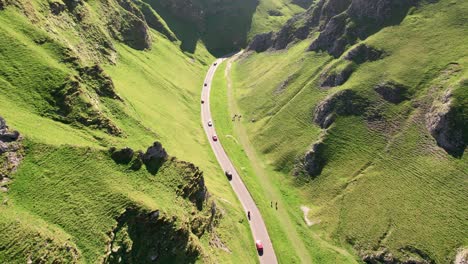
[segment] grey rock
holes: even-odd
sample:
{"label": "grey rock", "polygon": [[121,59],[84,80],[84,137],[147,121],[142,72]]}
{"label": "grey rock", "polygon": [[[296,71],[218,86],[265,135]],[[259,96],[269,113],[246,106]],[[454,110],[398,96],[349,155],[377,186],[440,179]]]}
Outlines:
{"label": "grey rock", "polygon": [[316,176],[320,174],[326,162],[323,158],[321,154],[325,146],[323,142],[324,141],[317,141],[311,148],[311,150],[306,153],[303,160],[303,167],[309,176]]}
{"label": "grey rock", "polygon": [[64,4],[60,2],[54,2],[50,1],[49,4],[50,9],[53,15],[58,15],[67,9],[67,6]]}
{"label": "grey rock", "polygon": [[435,100],[430,110],[426,115],[426,126],[431,135],[433,136],[439,146],[443,148],[448,153],[456,157],[461,156],[466,148],[467,144],[464,139],[465,136],[463,131],[468,125],[465,119],[464,124],[460,125],[455,122],[456,116],[456,112],[452,105],[453,101],[452,98],[452,94],[449,89],[442,97],[437,100]]}

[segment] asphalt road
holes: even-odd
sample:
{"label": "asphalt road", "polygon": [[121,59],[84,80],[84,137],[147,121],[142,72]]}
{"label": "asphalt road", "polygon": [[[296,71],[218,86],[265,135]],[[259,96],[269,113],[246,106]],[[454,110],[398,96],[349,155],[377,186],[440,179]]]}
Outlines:
{"label": "asphalt road", "polygon": [[[208,121],[212,119],[210,108],[210,93],[212,81],[215,72],[220,63],[224,61],[227,58],[220,58],[215,61],[208,70],[204,83],[201,98],[205,102],[201,104],[201,116],[204,129],[214,153],[223,171],[231,171],[233,176],[230,183],[239,200],[244,208],[245,212],[250,211],[251,217],[250,226],[254,239],[250,246],[255,247],[255,240],[261,240],[264,248],[262,256],[259,254],[260,263],[273,264],[277,263],[277,259],[269,236],[265,224],[257,207],[254,201],[222,146],[219,137],[217,142],[211,138],[216,134],[215,128],[216,124],[214,122],[212,127],[208,127]],[[263,201],[262,202],[268,203],[271,201]],[[228,181],[227,176],[225,181]]]}

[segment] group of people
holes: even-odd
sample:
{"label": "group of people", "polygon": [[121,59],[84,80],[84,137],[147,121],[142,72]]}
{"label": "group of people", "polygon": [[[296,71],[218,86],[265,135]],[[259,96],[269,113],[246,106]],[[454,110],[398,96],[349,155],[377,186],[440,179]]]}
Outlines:
{"label": "group of people", "polygon": [[240,115],[236,114],[232,117],[232,121],[236,121],[236,117],[238,121],[240,121],[242,116],[239,114]]}
{"label": "group of people", "polygon": [[[250,220],[251,218],[250,211],[248,211],[247,214],[248,219]],[[275,205],[275,209],[278,210],[278,203],[276,200]],[[273,201],[272,202],[271,200],[270,205],[273,209]]]}

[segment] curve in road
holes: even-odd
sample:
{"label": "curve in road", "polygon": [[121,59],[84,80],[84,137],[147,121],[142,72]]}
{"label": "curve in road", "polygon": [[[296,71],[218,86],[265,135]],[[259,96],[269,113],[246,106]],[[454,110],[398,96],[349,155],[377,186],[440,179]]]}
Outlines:
{"label": "curve in road", "polygon": [[233,189],[241,203],[245,211],[245,212],[250,211],[251,219],[249,222],[252,233],[255,241],[257,240],[261,240],[263,245],[263,254],[259,256],[260,263],[271,264],[277,264],[277,259],[272,244],[262,217],[253,199],[236,170],[223,148],[219,139],[215,142],[212,137],[216,135],[216,132],[214,126],[208,126],[208,122],[212,119],[210,108],[210,95],[212,80],[217,68],[226,58],[218,58],[211,66],[208,71],[204,81],[201,97],[202,102],[201,107],[201,114],[202,124],[211,146],[219,164],[224,171],[230,171],[232,174],[232,179],[230,183]]}

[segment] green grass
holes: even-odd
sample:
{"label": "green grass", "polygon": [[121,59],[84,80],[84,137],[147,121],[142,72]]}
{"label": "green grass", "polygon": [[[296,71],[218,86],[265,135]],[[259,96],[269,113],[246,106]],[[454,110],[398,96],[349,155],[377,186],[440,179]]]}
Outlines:
{"label": "green grass", "polygon": [[[223,63],[217,71],[213,83],[211,98],[211,106],[214,124],[221,142],[240,174],[261,211],[271,238],[277,256],[280,263],[306,263],[310,262],[331,263],[335,262],[344,263],[355,263],[353,257],[311,233],[307,228],[302,218],[301,204],[296,192],[284,187],[290,186],[291,181],[270,168],[264,167],[256,161],[257,154],[250,149],[243,149],[248,146],[248,140],[238,121],[233,122],[231,118],[237,112],[236,107],[228,97],[228,87],[225,75],[226,63]],[[270,207],[270,201],[278,202],[279,211]]]}
{"label": "green grass", "polygon": [[[0,262],[24,263],[28,257],[49,256],[48,260],[54,259],[68,263],[73,258],[66,245],[77,251],[79,263],[94,263],[103,258],[109,238],[108,234],[116,224],[116,219],[130,204],[153,210],[158,209],[178,219],[180,225],[189,219],[194,208],[190,202],[176,195],[175,189],[182,174],[171,162],[153,177],[144,170],[133,173],[114,163],[105,150],[112,146],[144,150],[156,140],[160,140],[171,156],[192,162],[203,170],[207,187],[223,216],[213,234],[206,234],[197,242],[202,249],[203,254],[198,261],[212,263],[251,263],[257,261],[248,225],[241,207],[212,154],[200,123],[199,98],[203,77],[213,58],[199,42],[195,54],[182,53],[176,43],[172,43],[155,30],[150,32],[154,42],[153,49],[146,51],[136,51],[116,41],[116,65],[109,64],[92,48],[97,40],[91,31],[85,34],[80,26],[70,27],[70,17],[49,17],[47,2],[36,0],[28,11],[38,16],[36,26],[15,8],[9,7],[0,14],[0,113],[11,128],[20,131],[25,138],[26,156],[10,184],[8,193],[0,193],[0,223],[1,227],[0,246],[9,250],[0,250]],[[116,89],[124,102],[98,96],[97,107],[124,132],[119,138],[76,123],[66,124],[50,118],[54,108],[49,104],[51,91],[61,86],[67,77],[78,74],[74,65],[62,62],[66,45],[75,50],[81,47],[80,63],[87,65],[100,63],[113,80]],[[89,1],[87,23],[94,23],[97,28],[104,28],[106,12],[98,1]],[[215,233],[231,252],[211,246],[209,241]],[[56,35],[44,31],[45,24],[56,31]],[[37,44],[43,38],[50,38],[43,44]]]}
{"label": "green grass", "polygon": [[[466,78],[466,66],[468,55],[463,47],[468,33],[462,25],[468,6],[460,1],[454,5],[448,0],[418,8],[399,25],[386,28],[367,39],[366,43],[388,52],[389,56],[377,61],[359,65],[346,84],[326,90],[319,89],[318,82],[321,73],[328,67],[342,64],[341,59],[334,60],[324,53],[304,52],[310,40],[303,41],[284,51],[248,55],[233,65],[233,95],[242,115],[245,119],[240,126],[245,127],[247,136],[259,158],[259,167],[264,169],[276,191],[283,190],[285,205],[291,208],[304,204],[312,208],[309,218],[321,223],[310,228],[325,240],[345,248],[366,249],[388,248],[398,257],[411,253],[409,247],[418,248],[437,263],[453,262],[457,249],[467,246],[466,197],[467,160],[466,153],[459,159],[451,156],[437,146],[425,127],[424,116],[434,97],[451,86],[455,87],[455,102],[463,102],[466,94],[459,89]],[[342,89],[353,89],[370,100],[375,111],[381,113],[386,125],[367,122],[363,116],[339,117],[327,132],[324,155],[327,163],[320,176],[314,179],[303,178],[295,179],[289,174],[297,161],[321,135],[321,129],[313,123],[313,112],[317,104],[327,96]],[[393,80],[407,85],[413,100],[394,105],[383,102],[373,90],[374,85],[385,80]],[[458,63],[463,71],[444,77],[443,72],[449,63]],[[260,177],[246,183],[253,190],[266,183]],[[433,86],[442,86],[436,93],[430,91]],[[282,90],[282,83],[289,78],[289,84]],[[303,240],[312,237],[305,230]],[[412,102],[418,102],[421,106],[417,109]],[[253,118],[256,123],[246,122]]]}

